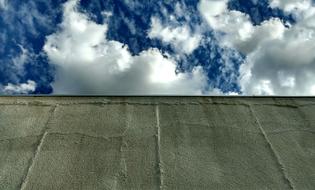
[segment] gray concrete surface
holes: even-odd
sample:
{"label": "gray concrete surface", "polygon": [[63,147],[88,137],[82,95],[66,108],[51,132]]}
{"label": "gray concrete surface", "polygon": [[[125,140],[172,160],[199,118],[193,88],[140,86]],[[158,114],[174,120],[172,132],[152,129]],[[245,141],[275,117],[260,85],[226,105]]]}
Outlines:
{"label": "gray concrete surface", "polygon": [[243,190],[288,189],[315,190],[315,98],[285,98],[215,97],[0,97],[0,190],[46,190],[63,189],[67,190],[130,189],[188,189],[238,189]]}

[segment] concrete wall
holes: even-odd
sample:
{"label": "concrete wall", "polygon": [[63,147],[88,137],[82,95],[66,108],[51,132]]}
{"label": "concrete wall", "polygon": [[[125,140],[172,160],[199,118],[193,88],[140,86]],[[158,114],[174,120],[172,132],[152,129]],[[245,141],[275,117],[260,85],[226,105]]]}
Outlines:
{"label": "concrete wall", "polygon": [[21,189],[25,190],[74,189],[171,189],[247,189],[251,190],[270,189],[293,189],[310,190],[315,188],[315,98],[273,98],[181,97],[0,97],[0,190]]}

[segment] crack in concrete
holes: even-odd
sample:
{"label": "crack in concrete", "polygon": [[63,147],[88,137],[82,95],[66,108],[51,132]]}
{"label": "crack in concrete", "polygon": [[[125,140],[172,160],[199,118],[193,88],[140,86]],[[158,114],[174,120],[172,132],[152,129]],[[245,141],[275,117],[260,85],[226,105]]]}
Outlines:
{"label": "crack in concrete", "polygon": [[35,164],[35,160],[36,160],[38,155],[41,150],[41,148],[43,144],[45,137],[46,139],[47,133],[46,131],[40,140],[37,147],[33,157],[32,158],[32,159],[29,166],[26,174],[24,179],[23,179],[22,183],[20,187],[20,190],[24,190],[26,187],[28,181],[29,175],[32,171]]}
{"label": "crack in concrete", "polygon": [[32,106],[37,107],[35,106],[40,107],[51,107],[57,105],[55,104],[41,104],[25,103],[0,103],[0,106]]}
{"label": "crack in concrete", "polygon": [[314,104],[310,103],[311,104],[300,104],[299,107],[311,107],[315,106],[315,102]]}
{"label": "crack in concrete", "polygon": [[278,134],[290,132],[301,132],[310,133],[314,133],[315,135],[315,131],[308,129],[286,129],[282,130],[277,130],[268,132],[268,134]]}
{"label": "crack in concrete", "polygon": [[10,141],[22,139],[27,138],[37,138],[43,136],[41,135],[28,135],[26,136],[21,136],[17,137],[7,138],[0,139],[0,142],[6,141]]}
{"label": "crack in concrete", "polygon": [[258,126],[260,130],[262,135],[267,143],[270,150],[271,151],[274,158],[279,166],[281,172],[284,180],[291,190],[293,190],[295,189],[293,184],[289,178],[289,177],[286,171],[285,170],[285,166],[282,162],[280,157],[278,153],[273,146],[273,145],[269,139],[266,132],[265,131],[262,126],[255,112],[249,104],[249,107],[250,111]]}
{"label": "crack in concrete", "polygon": [[129,110],[128,109],[128,105],[126,105],[126,123],[126,127],[123,133],[122,134],[122,140],[120,148],[120,168],[118,172],[118,177],[117,182],[119,183],[122,179],[124,182],[127,178],[128,173],[128,169],[126,161],[125,152],[126,150],[124,149],[128,147],[128,145],[125,139],[127,133],[130,127],[131,115]]}
{"label": "crack in concrete", "polygon": [[201,103],[197,102],[189,102],[185,103],[181,102],[177,102],[173,103],[169,102],[158,102],[154,103],[146,102],[135,102],[121,101],[117,102],[113,101],[114,102],[81,102],[63,103],[57,103],[60,105],[64,106],[81,105],[117,105],[126,105],[143,106],[148,106],[165,105],[170,105],[168,106],[177,105],[201,105]]}
{"label": "crack in concrete", "polygon": [[48,132],[49,135],[59,135],[63,136],[74,135],[86,137],[90,138],[99,139],[100,139],[108,141],[112,139],[119,138],[121,138],[125,137],[123,135],[109,136],[98,136],[86,134],[78,132],[63,133],[61,132]]}
{"label": "crack in concrete", "polygon": [[[125,135],[125,131],[122,135],[110,136],[98,136],[90,135],[82,133],[76,132],[67,133],[57,132],[47,132],[47,135],[53,134],[52,135],[56,134],[57,135],[65,135],[63,136],[70,135],[74,135],[83,136],[91,138],[99,139],[108,140],[115,138],[123,138]],[[42,137],[42,135],[30,135],[26,136],[16,137],[12,138],[0,139],[0,142],[5,141],[10,141],[19,139],[28,138],[33,138]]]}
{"label": "crack in concrete", "polygon": [[277,103],[271,104],[273,103],[269,104],[264,103],[266,104],[261,104],[255,103],[257,104],[253,103],[255,104],[248,104],[250,107],[250,105],[261,106],[272,106],[276,107],[291,108],[296,109],[300,107],[299,105],[293,104],[285,104]]}
{"label": "crack in concrete", "polygon": [[130,127],[131,115],[129,110],[128,109],[128,104],[124,105],[126,106],[126,127],[123,133],[122,132],[122,136],[125,136],[128,131]]}
{"label": "crack in concrete", "polygon": [[[177,121],[176,124],[178,125],[191,126],[202,127],[206,127],[211,128],[214,127],[209,124],[199,123],[189,122]],[[167,123],[169,124],[164,124],[164,126],[172,126],[175,124],[173,123]]]}
{"label": "crack in concrete", "polygon": [[158,170],[159,184],[159,189],[162,190],[164,186],[163,167],[162,159],[161,154],[161,136],[160,121],[160,117],[159,106],[157,105],[155,110],[156,116],[156,150],[156,155],[158,164],[157,166]]}
{"label": "crack in concrete", "polygon": [[48,133],[47,132],[48,125],[53,116],[55,111],[57,108],[57,106],[53,106],[50,111],[50,115],[47,120],[43,129],[43,133],[38,144],[34,154],[30,162],[30,164],[27,170],[27,172],[21,183],[20,188],[20,190],[24,190],[26,187],[28,181],[29,175],[32,171],[35,164],[35,162],[39,153],[40,152],[45,139]]}
{"label": "crack in concrete", "polygon": [[84,105],[97,105],[101,106],[106,105],[140,105],[147,106],[166,105],[201,105],[201,103],[199,102],[185,102],[187,103],[179,102],[174,103],[166,102],[159,102],[155,103],[145,102],[136,102],[120,101],[114,102],[116,101],[108,102],[98,101],[96,102],[72,102],[68,103],[62,102],[51,103],[41,102],[20,102],[6,103],[0,102],[0,106],[16,106],[14,105],[23,106],[53,106],[57,105],[62,106]]}
{"label": "crack in concrete", "polygon": [[121,185],[121,180],[125,181],[127,177],[127,166],[126,161],[124,155],[124,150],[125,143],[124,136],[122,136],[121,139],[120,150],[119,148],[120,154],[119,167],[117,172],[115,174],[113,184],[110,189],[116,190],[119,189],[119,185]]}

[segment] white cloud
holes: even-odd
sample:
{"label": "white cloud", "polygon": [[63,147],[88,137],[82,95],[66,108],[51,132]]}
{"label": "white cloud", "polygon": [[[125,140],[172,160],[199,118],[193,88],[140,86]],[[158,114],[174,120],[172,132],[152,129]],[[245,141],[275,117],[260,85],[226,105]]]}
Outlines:
{"label": "white cloud", "polygon": [[[227,9],[227,1],[205,0],[201,0],[199,7],[201,13],[209,25],[218,32],[218,38],[221,38],[223,45],[233,47],[248,56],[240,70],[240,86],[244,94],[249,95],[315,95],[314,89],[315,81],[315,9],[310,0],[270,0],[272,7],[278,7],[284,9],[287,13],[292,13],[296,15],[297,23],[287,28],[284,25],[279,19],[272,18],[255,27],[250,21],[248,15],[235,11],[231,11]],[[214,9],[213,14],[210,14],[210,9]]]}
{"label": "white cloud", "polygon": [[7,0],[0,0],[0,11],[1,9],[5,10],[9,7],[8,6]]}
{"label": "white cloud", "polygon": [[247,38],[251,35],[253,28],[251,23],[248,18],[248,16],[240,12],[236,11],[232,11],[228,10],[227,5],[228,0],[201,0],[199,4],[198,8],[202,15],[211,27],[215,30],[222,32],[237,35],[233,37],[236,38],[245,39]]}
{"label": "white cloud", "polygon": [[[261,43],[259,48],[256,48],[249,56],[248,62],[249,66],[248,68],[243,70],[242,73],[251,73],[250,83],[245,82],[241,77],[241,85],[245,93],[256,94],[255,89],[266,79],[270,80],[270,85],[273,90],[266,94],[270,95],[274,94],[279,95],[315,95],[315,94],[312,88],[315,84],[315,54],[314,56],[315,48],[315,27],[312,26],[315,20],[314,7],[308,7],[310,8],[301,12],[298,22],[289,28],[284,30],[282,35],[273,39],[268,39]],[[313,12],[313,16],[309,14]]]}
{"label": "white cloud", "polygon": [[202,94],[207,88],[207,79],[201,67],[197,67],[190,73],[175,73],[176,67],[176,62],[170,57],[163,55],[156,49],[151,49],[142,52],[136,56],[132,56],[126,45],[116,41],[110,41],[106,39],[107,24],[100,25],[93,22],[85,14],[77,12],[76,5],[78,1],[70,0],[64,6],[64,18],[62,23],[58,32],[47,37],[47,39],[44,50],[47,54],[51,62],[57,66],[57,72],[53,86],[55,94]]}
{"label": "white cloud", "polygon": [[290,12],[300,10],[306,10],[310,8],[312,3],[312,0],[269,0],[270,4],[270,6],[274,8],[277,7],[282,9],[287,12]]}
{"label": "white cloud", "polygon": [[247,62],[246,64],[242,66],[241,73],[242,76],[247,76],[250,72],[250,77],[241,78],[240,83],[245,93],[250,94],[257,94],[256,88],[262,85],[262,81],[269,80],[272,91],[268,90],[268,95],[314,95],[314,93],[311,89],[311,86],[315,85],[315,56],[313,52],[315,51],[315,40],[313,37],[309,38],[309,31],[304,31],[300,28],[295,26],[285,31],[284,37],[279,39],[266,41],[260,45],[260,47],[248,55]]}
{"label": "white cloud", "polygon": [[3,87],[1,91],[5,94],[27,94],[35,91],[36,87],[36,83],[34,81],[30,80],[28,80],[27,83],[23,83],[15,85],[10,83],[8,85]]}
{"label": "white cloud", "polygon": [[13,63],[15,70],[16,68],[16,73],[14,74],[17,74],[22,75],[24,72],[24,64],[31,59],[32,55],[32,53],[31,53],[21,45],[17,45],[20,47],[21,51],[20,55],[16,56],[17,57],[12,58],[12,65]]}
{"label": "white cloud", "polygon": [[273,39],[281,37],[285,28],[282,23],[279,19],[271,19],[262,23],[262,24],[258,26],[254,26],[250,20],[249,16],[241,12],[227,9],[227,0],[201,0],[199,4],[199,10],[203,16],[208,23],[215,31],[219,32],[218,39],[219,37],[223,46],[232,47],[236,47],[240,51],[245,54],[249,53],[257,48],[260,43],[267,39]]}
{"label": "white cloud", "polygon": [[[190,29],[187,25],[177,27],[167,26],[162,25],[161,21],[158,18],[155,17],[151,18],[151,28],[148,34],[150,38],[156,38],[161,39],[164,43],[173,45],[173,46],[178,52],[182,52],[188,54],[192,53],[200,44],[201,38],[201,34],[192,34],[191,30]],[[176,12],[180,12],[179,10]]]}
{"label": "white cloud", "polygon": [[210,23],[211,23],[213,17],[220,15],[222,15],[227,9],[227,0],[200,0],[199,7],[199,9],[204,16],[208,19],[209,19]]}

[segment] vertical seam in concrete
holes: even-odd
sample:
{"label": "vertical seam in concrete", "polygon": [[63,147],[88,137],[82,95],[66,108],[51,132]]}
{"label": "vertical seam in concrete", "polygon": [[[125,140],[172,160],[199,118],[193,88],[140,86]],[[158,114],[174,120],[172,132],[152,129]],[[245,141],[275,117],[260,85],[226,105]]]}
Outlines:
{"label": "vertical seam in concrete", "polygon": [[37,147],[33,156],[30,162],[30,164],[27,170],[27,172],[21,183],[20,188],[20,190],[24,190],[26,187],[29,176],[33,168],[38,155],[41,150],[44,140],[46,137],[48,133],[47,132],[47,128],[49,123],[52,118],[55,111],[57,107],[56,105],[51,108],[49,116],[47,120],[43,129],[43,133],[37,145]]}
{"label": "vertical seam in concrete", "polygon": [[[123,153],[127,150],[124,150],[126,148],[127,149],[127,145],[128,147],[126,140],[125,141],[126,134],[128,131],[130,127],[130,122],[131,118],[130,111],[128,109],[128,105],[127,103],[125,104],[126,108],[125,112],[126,116],[126,120],[125,121],[126,127],[121,136],[122,140],[120,148],[120,169],[118,173],[119,177],[118,182],[119,184],[119,180],[126,180],[128,173],[127,175],[128,170],[126,162],[125,153]],[[117,189],[117,188],[118,187],[114,188]]]}
{"label": "vertical seam in concrete", "polygon": [[159,189],[163,189],[164,183],[163,174],[163,170],[161,154],[161,135],[160,124],[160,120],[159,105],[156,105],[156,110],[155,108],[156,116],[156,150],[158,166],[159,183]]}
{"label": "vertical seam in concrete", "polygon": [[285,169],[285,167],[281,160],[281,159],[277,152],[273,146],[273,145],[269,139],[258,118],[256,115],[255,111],[253,110],[251,105],[249,103],[248,107],[249,106],[250,111],[252,114],[263,136],[268,145],[269,149],[270,149],[272,154],[280,168],[280,170],[283,175],[283,177],[288,186],[289,186],[291,190],[293,190],[295,189],[292,182],[290,181],[289,177],[286,172]]}

